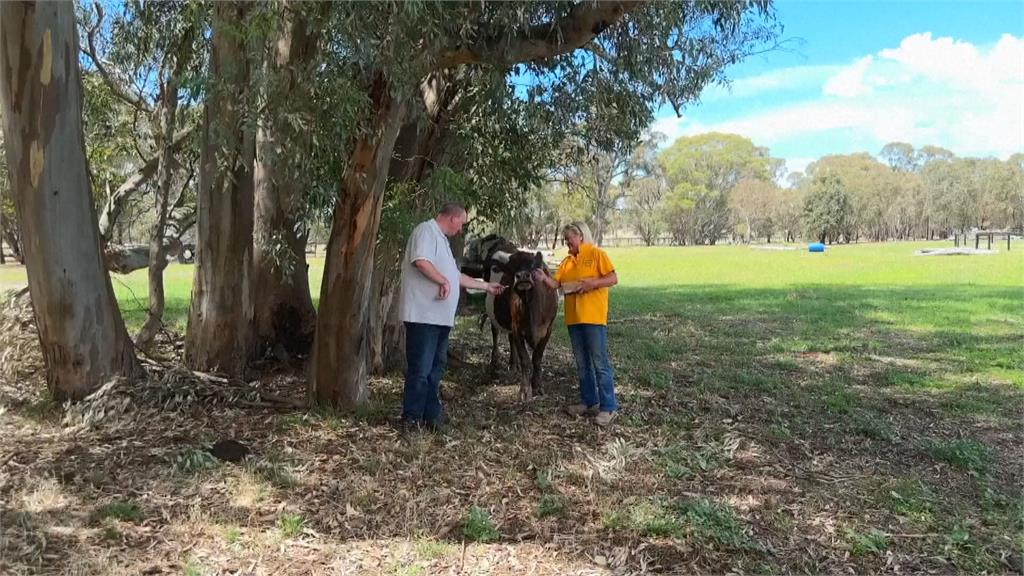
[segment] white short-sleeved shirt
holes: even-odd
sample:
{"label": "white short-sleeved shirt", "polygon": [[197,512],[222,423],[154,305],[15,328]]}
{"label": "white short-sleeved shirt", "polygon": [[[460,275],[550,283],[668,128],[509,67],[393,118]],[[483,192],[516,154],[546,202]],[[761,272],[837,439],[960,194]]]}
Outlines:
{"label": "white short-sleeved shirt", "polygon": [[[420,224],[415,228],[408,241],[401,268],[400,309],[400,321],[453,327],[460,293],[459,284],[461,274],[447,238],[436,221],[432,219]],[[441,301],[437,298],[440,287],[416,268],[413,263],[418,260],[426,260],[432,263],[437,270],[448,279],[450,291],[447,299]]]}

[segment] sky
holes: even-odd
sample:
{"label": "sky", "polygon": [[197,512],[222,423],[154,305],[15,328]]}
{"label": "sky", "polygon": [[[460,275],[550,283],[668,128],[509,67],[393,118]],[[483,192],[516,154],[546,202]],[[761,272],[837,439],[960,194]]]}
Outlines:
{"label": "sky", "polygon": [[728,70],[730,87],[710,87],[678,117],[668,105],[658,111],[652,129],[667,135],[667,145],[679,137],[714,131],[740,134],[767,148],[773,157],[785,158],[789,171],[802,171],[808,163],[824,155],[868,152],[877,155],[886,142],[903,141],[918,147],[931,144],[947,148],[959,156],[1006,158],[1016,152],[1024,152],[1024,1],[891,0],[887,1],[776,1],[776,15],[784,27],[782,48],[750,58]]}

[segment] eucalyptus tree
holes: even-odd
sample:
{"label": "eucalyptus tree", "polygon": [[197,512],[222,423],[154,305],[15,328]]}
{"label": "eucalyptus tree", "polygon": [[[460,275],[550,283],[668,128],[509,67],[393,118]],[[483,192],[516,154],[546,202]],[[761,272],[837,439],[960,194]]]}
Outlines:
{"label": "eucalyptus tree", "polygon": [[60,2],[7,2],[0,4],[0,90],[7,162],[11,180],[11,191],[24,243],[24,256],[49,389],[56,400],[80,399],[112,377],[135,378],[140,369],[131,341],[125,329],[101,255],[101,245],[88,173],[82,124],[82,94],[73,4]]}

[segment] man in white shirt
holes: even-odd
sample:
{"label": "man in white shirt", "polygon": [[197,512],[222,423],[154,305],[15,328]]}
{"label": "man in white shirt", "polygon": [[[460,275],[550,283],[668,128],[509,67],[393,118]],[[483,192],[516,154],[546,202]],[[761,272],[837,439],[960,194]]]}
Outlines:
{"label": "man in white shirt", "polygon": [[484,282],[462,274],[452,252],[448,238],[460,233],[468,217],[464,205],[452,202],[444,205],[437,216],[418,225],[408,240],[401,268],[400,317],[405,325],[407,366],[402,409],[402,430],[407,431],[424,425],[435,430],[442,422],[442,410],[439,387],[446,366],[449,333],[454,322],[461,287],[481,289],[496,295],[504,290],[500,284]]}

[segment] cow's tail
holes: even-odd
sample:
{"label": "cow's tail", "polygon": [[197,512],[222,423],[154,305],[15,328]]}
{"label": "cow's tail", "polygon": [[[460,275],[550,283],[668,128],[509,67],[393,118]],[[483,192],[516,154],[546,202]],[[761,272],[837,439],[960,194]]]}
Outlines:
{"label": "cow's tail", "polygon": [[478,320],[478,329],[483,332],[485,324],[488,324],[490,318],[487,312],[484,312],[479,315]]}

